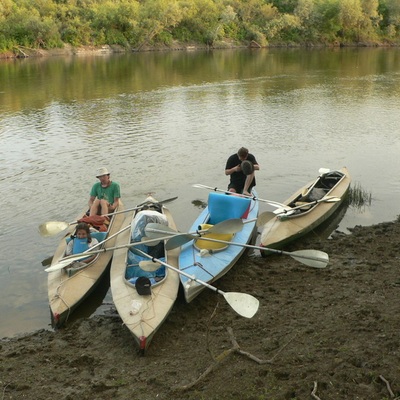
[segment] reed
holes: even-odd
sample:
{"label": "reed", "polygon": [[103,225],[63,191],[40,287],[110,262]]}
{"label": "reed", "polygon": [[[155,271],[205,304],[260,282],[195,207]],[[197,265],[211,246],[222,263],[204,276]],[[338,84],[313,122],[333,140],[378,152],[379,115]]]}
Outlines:
{"label": "reed", "polygon": [[349,205],[354,207],[358,209],[360,209],[367,206],[370,206],[372,202],[372,194],[363,189],[359,183],[355,183],[355,185],[351,187],[350,187],[347,199]]}

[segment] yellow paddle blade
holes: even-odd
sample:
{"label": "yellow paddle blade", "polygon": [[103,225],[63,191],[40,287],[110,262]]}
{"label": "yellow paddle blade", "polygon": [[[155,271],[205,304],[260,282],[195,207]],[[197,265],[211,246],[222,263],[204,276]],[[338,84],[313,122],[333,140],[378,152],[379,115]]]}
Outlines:
{"label": "yellow paddle blade", "polygon": [[39,232],[42,236],[46,237],[53,236],[59,233],[68,228],[69,224],[69,223],[62,221],[49,221],[40,225],[39,226]]}

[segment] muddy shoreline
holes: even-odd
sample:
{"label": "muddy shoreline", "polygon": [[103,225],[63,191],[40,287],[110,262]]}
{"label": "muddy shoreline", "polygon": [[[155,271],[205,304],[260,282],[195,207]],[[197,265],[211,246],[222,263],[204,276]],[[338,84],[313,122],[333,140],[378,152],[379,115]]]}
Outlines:
{"label": "muddy shoreline", "polygon": [[0,59],[8,59],[38,57],[71,56],[110,55],[120,53],[133,53],[154,52],[161,51],[165,52],[176,51],[194,51],[215,50],[238,49],[250,48],[251,49],[260,49],[265,48],[269,49],[276,48],[301,48],[308,49],[313,48],[317,49],[330,48],[357,47],[399,47],[398,43],[378,43],[374,42],[352,43],[346,44],[336,43],[328,45],[324,44],[302,45],[295,45],[289,44],[261,46],[255,42],[239,44],[235,44],[230,42],[221,41],[212,47],[201,43],[183,43],[175,42],[170,46],[161,45],[153,46],[144,45],[140,49],[128,48],[118,45],[84,46],[75,47],[65,43],[63,48],[46,49],[38,48],[29,48],[22,46],[18,46],[12,51],[0,52]]}
{"label": "muddy shoreline", "polygon": [[43,330],[12,338],[3,338],[0,343],[2,399],[127,399],[272,399],[358,399],[381,400],[400,396],[399,334],[400,260],[400,221],[394,221],[367,227],[354,227],[349,236],[337,231],[329,241],[312,235],[285,250],[313,248],[327,252],[331,258],[328,267],[320,270],[304,266],[288,256],[270,256],[264,259],[247,252],[231,271],[216,284],[222,290],[249,293],[260,299],[260,309],[253,319],[240,318],[221,297],[210,291],[205,291],[189,305],[180,296],[168,318],[155,336],[145,357],[139,355],[131,335],[116,313],[79,320],[56,332]]}

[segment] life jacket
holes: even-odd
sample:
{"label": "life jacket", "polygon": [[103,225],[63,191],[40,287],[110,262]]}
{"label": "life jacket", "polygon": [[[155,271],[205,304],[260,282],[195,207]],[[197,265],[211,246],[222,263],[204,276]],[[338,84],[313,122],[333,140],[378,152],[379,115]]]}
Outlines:
{"label": "life jacket", "polygon": [[73,245],[72,254],[79,254],[89,249],[89,245],[88,240],[89,239],[85,238],[80,239],[76,237],[73,240]]}

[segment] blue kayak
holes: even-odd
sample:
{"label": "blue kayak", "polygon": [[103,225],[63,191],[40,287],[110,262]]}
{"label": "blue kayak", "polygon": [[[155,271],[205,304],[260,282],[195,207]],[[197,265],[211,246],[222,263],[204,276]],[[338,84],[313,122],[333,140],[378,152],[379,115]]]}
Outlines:
{"label": "blue kayak", "polygon": [[[181,274],[180,278],[184,291],[185,299],[189,303],[207,287],[196,282],[194,278],[210,284],[226,274],[234,265],[247,248],[238,244],[246,245],[251,242],[256,232],[256,223],[260,203],[256,200],[257,194],[253,187],[252,194],[253,198],[232,194],[210,192],[207,206],[195,221],[190,229],[191,232],[204,231],[224,221],[232,219],[241,219],[243,223],[242,229],[235,233],[226,232],[209,234],[190,241],[182,245],[179,260],[179,269],[190,275],[193,279]],[[225,242],[236,243],[231,245],[225,243],[217,242],[218,240]]]}

